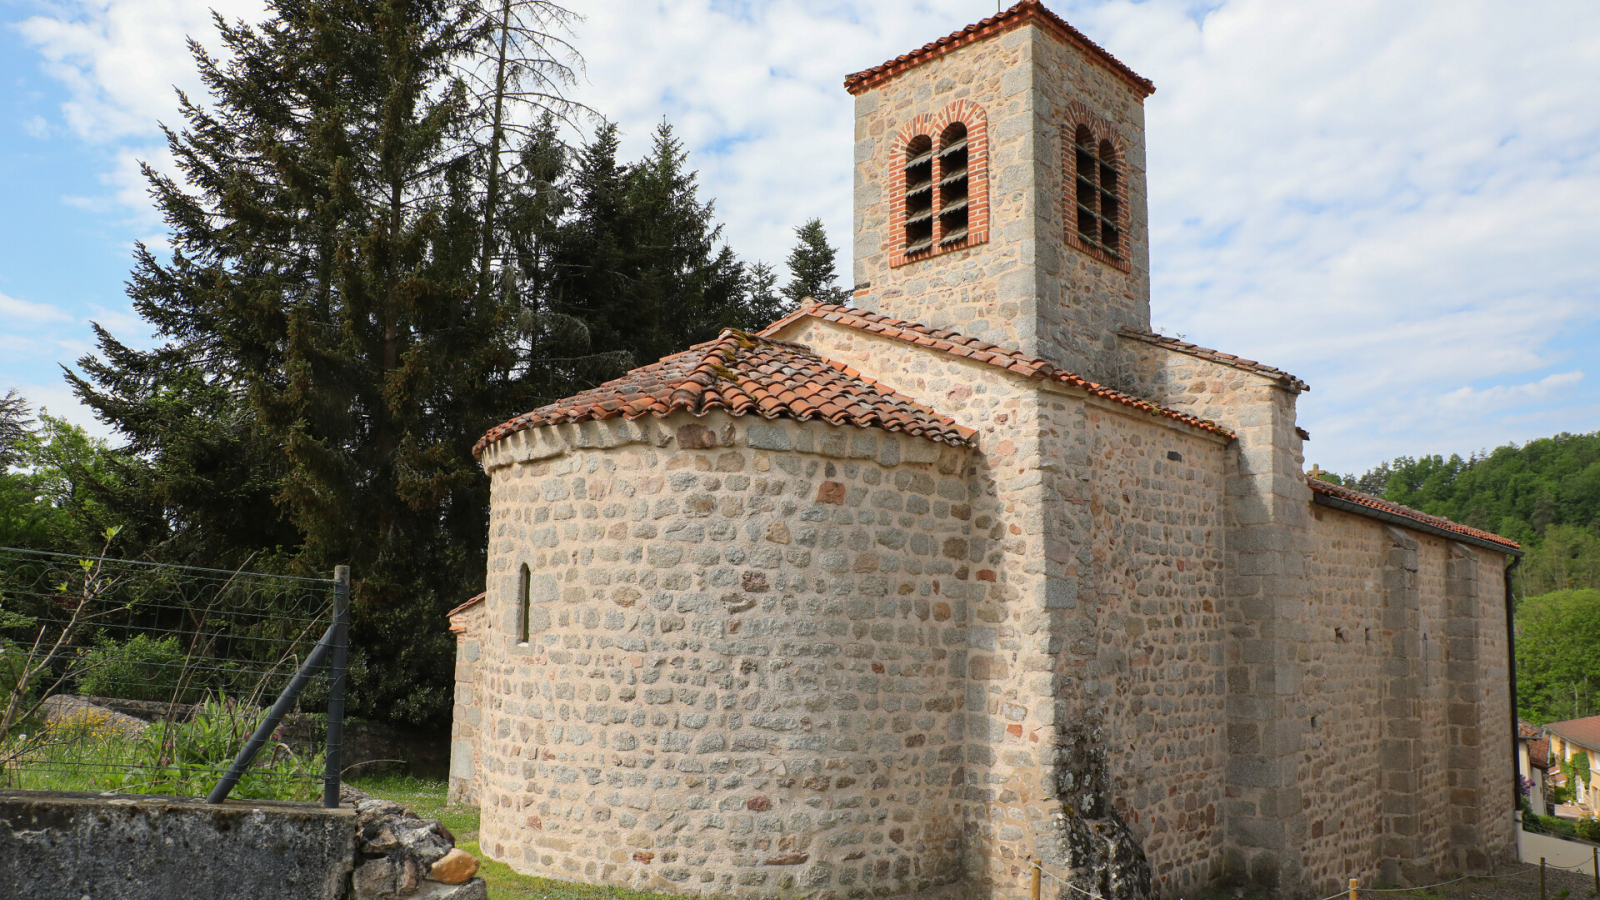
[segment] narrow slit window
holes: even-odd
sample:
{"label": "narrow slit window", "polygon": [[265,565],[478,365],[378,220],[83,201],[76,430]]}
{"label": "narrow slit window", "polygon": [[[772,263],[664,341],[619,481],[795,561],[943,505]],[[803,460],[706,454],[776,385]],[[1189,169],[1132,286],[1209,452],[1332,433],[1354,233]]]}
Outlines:
{"label": "narrow slit window", "polygon": [[934,219],[934,150],[931,138],[925,135],[918,135],[910,140],[906,148],[905,179],[905,216],[904,235],[905,253],[909,255],[930,249],[933,245]]}
{"label": "narrow slit window", "polygon": [[1109,140],[1095,142],[1088,126],[1081,125],[1076,128],[1074,146],[1075,172],[1074,186],[1078,237],[1087,243],[1115,256],[1121,256],[1122,235],[1120,225],[1120,174],[1117,168],[1114,148]]}
{"label": "narrow slit window", "polygon": [[531,573],[529,567],[525,564],[520,567],[518,586],[518,615],[517,620],[518,642],[526,645],[530,640],[531,596]]}
{"label": "narrow slit window", "polygon": [[956,121],[941,134],[938,170],[940,174],[938,196],[940,211],[940,244],[953,244],[966,238],[970,221],[969,198],[969,164],[968,133],[965,124]]}

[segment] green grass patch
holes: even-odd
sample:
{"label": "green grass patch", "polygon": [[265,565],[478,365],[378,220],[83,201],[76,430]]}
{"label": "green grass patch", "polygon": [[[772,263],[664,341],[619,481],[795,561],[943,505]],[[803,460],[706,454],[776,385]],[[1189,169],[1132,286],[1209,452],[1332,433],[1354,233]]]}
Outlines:
{"label": "green grass patch", "polygon": [[486,859],[477,839],[480,817],[478,808],[447,804],[447,783],[408,776],[390,775],[350,780],[352,786],[372,796],[402,804],[420,816],[439,819],[457,836],[457,846],[483,861],[478,874],[485,879],[491,900],[692,900],[696,899],[620,888],[573,883],[517,873],[504,863]]}
{"label": "green grass patch", "polygon": [[469,840],[475,841],[479,827],[480,815],[477,806],[451,805],[447,803],[448,786],[446,782],[405,775],[378,775],[348,780],[353,787],[371,796],[401,804],[423,818],[436,819],[443,823],[456,837],[460,846]]}

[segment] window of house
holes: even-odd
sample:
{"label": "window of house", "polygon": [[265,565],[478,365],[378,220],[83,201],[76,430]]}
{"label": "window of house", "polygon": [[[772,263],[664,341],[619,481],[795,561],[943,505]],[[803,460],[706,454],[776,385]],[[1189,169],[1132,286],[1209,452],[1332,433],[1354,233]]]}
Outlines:
{"label": "window of house", "polygon": [[517,624],[518,642],[524,644],[530,643],[531,586],[531,572],[527,565],[523,564],[520,568],[517,593],[518,611]]}
{"label": "window of house", "polygon": [[934,148],[931,138],[925,135],[917,135],[906,145],[905,182],[906,197],[904,236],[904,251],[907,255],[929,250],[933,245],[934,215]]}
{"label": "window of house", "polygon": [[1078,237],[1087,244],[1114,256],[1121,257],[1123,240],[1120,224],[1120,178],[1114,148],[1109,140],[1095,141],[1089,127],[1080,124],[1076,129],[1074,142],[1075,178],[1075,193]]}
{"label": "window of house", "polygon": [[941,135],[937,169],[939,177],[937,196],[939,207],[939,241],[941,246],[956,243],[966,238],[969,230],[969,152],[967,126],[960,122],[954,122]]}

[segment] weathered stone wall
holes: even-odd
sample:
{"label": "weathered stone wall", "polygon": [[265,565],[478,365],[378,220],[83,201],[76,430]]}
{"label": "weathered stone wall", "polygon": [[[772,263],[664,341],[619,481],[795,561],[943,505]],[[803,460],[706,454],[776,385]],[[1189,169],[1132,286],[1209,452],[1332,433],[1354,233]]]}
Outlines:
{"label": "weathered stone wall", "polygon": [[198,799],[39,792],[0,792],[0,897],[33,900],[170,900],[181,896],[223,900],[342,900],[356,856],[356,816],[348,807],[329,811],[315,805],[250,801],[209,805]]}
{"label": "weathered stone wall", "polygon": [[1313,587],[1306,632],[1297,647],[1302,671],[1296,702],[1304,755],[1296,777],[1317,787],[1304,793],[1309,828],[1303,837],[1304,883],[1313,891],[1335,890],[1350,877],[1374,877],[1394,883],[1416,883],[1458,873],[1484,872],[1514,856],[1515,834],[1510,801],[1514,773],[1505,734],[1510,725],[1501,555],[1332,509],[1312,507],[1315,550],[1308,558],[1307,577]]}
{"label": "weathered stone wall", "polygon": [[[964,473],[968,453],[874,431],[681,415],[658,421],[590,423],[526,431],[493,445],[484,458],[493,483],[489,582],[478,678],[484,700],[480,754],[484,850],[520,869],[596,883],[730,895],[906,893],[955,879],[961,838],[954,794],[961,785],[968,600],[964,593],[974,523]],[[532,639],[516,642],[518,570],[526,563],[532,572]]]}
{"label": "weathered stone wall", "polygon": [[[1162,893],[1204,882],[1221,841],[1223,684],[1221,651],[1222,475],[1226,446],[1216,438],[1049,383],[810,318],[783,334],[956,418],[979,433],[972,483],[974,517],[969,559],[977,579],[969,585],[972,655],[967,697],[966,873],[975,883],[1000,896],[1026,890],[1026,859],[1041,854],[1051,864],[1093,869],[1068,839],[1103,818],[1120,818],[1143,845]],[[1104,800],[1115,805],[1109,817],[1095,806]]]}
{"label": "weathered stone wall", "polygon": [[478,804],[481,782],[479,756],[480,733],[482,718],[483,696],[479,687],[478,676],[485,619],[485,604],[480,601],[453,615],[450,627],[457,641],[448,784],[449,803]]}
{"label": "weathered stone wall", "polygon": [[1112,800],[1151,863],[1155,889],[1161,896],[1179,896],[1209,883],[1220,872],[1225,776],[1224,582],[1223,459],[1227,449],[1218,441],[1171,428],[1156,420],[1080,404],[1056,404],[1050,444],[1065,450],[1065,465],[1048,475],[1062,539],[1059,579],[1076,586],[1077,607],[1059,621],[1056,690],[1063,737],[1104,755]]}
{"label": "weathered stone wall", "polygon": [[[856,306],[956,331],[1036,355],[1095,380],[1116,384],[1129,349],[1119,346],[1115,334],[1123,324],[1149,328],[1149,288],[1142,99],[1133,87],[1047,31],[1029,23],[932,59],[856,96],[854,274],[857,285],[871,285],[855,296]],[[989,237],[987,243],[895,266],[894,252],[902,239],[892,219],[892,185],[903,149],[895,145],[902,126],[919,116],[933,116],[958,100],[982,106],[987,120]],[[1112,138],[1122,159],[1127,231],[1123,266],[1112,264],[1067,244],[1064,131],[1081,122]]]}

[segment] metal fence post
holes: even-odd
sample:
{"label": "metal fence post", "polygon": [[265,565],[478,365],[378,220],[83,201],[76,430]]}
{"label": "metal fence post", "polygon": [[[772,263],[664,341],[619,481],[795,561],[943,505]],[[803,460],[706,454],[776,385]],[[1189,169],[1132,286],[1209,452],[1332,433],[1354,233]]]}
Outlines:
{"label": "metal fence post", "polygon": [[348,566],[336,566],[334,575],[335,585],[333,640],[331,667],[332,680],[329,691],[323,807],[338,808],[342,771],[342,734],[345,709],[350,591],[350,570]]}
{"label": "metal fence post", "polygon": [[214,804],[224,802],[233,788],[248,769],[261,747],[265,745],[294,704],[301,691],[329,655],[336,627],[331,624],[293,679],[280,695],[277,701],[238,754],[232,764],[207,797],[207,803]]}

